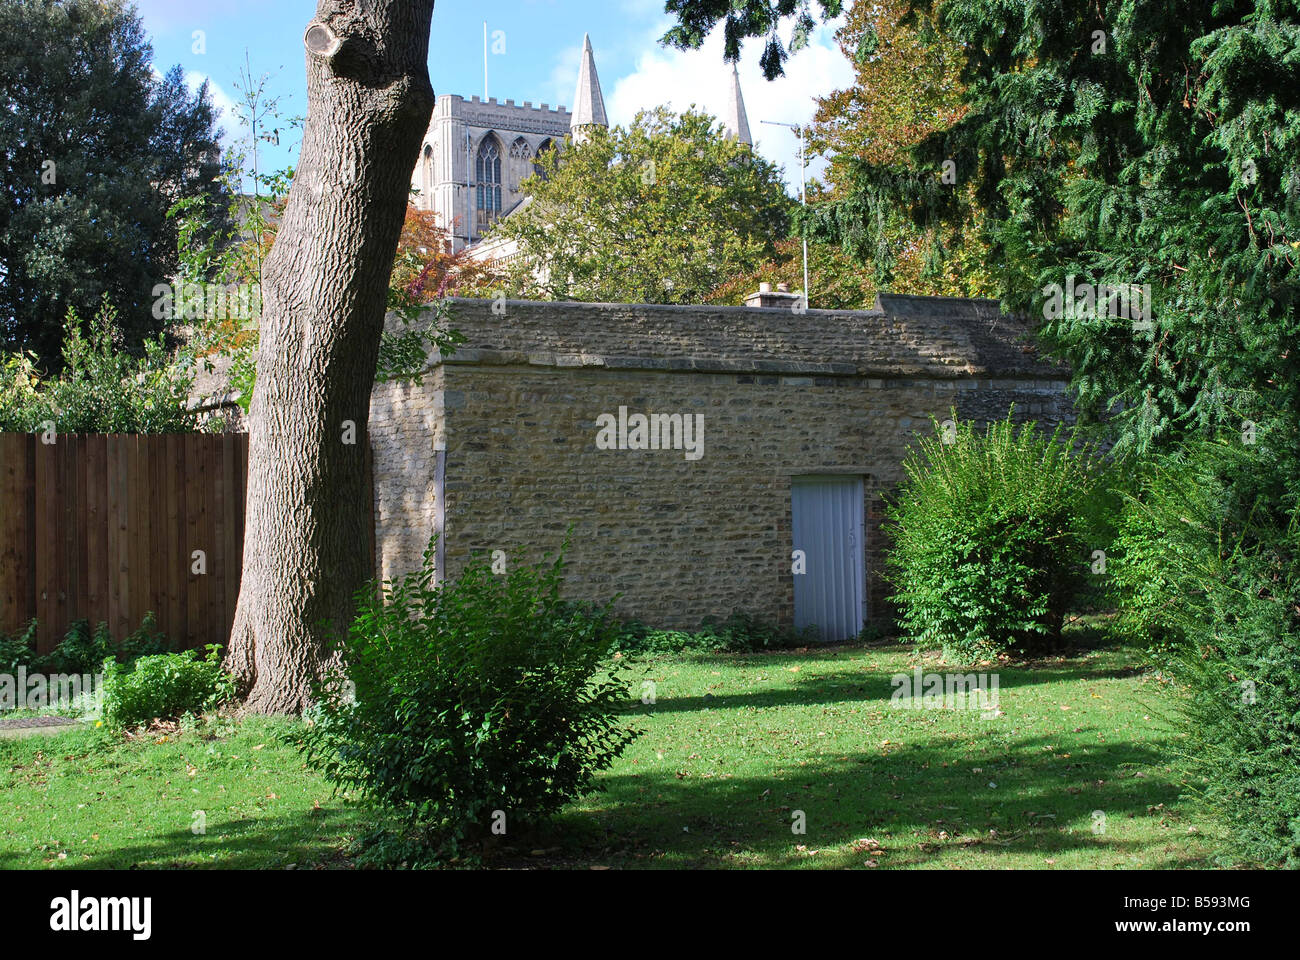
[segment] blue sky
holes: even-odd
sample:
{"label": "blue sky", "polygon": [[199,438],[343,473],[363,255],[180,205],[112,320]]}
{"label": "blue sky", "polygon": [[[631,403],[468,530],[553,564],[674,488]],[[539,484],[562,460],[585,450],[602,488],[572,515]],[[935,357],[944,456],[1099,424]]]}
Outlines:
{"label": "blue sky", "polygon": [[[495,0],[491,3],[445,0],[436,4],[430,48],[430,75],[436,94],[483,95],[483,22],[487,20],[490,46],[502,40],[505,52],[488,54],[488,94],[498,98],[568,106],[572,103],[584,31],[591,34],[600,79],[612,123],[629,123],[637,110],[665,103],[680,111],[693,104],[717,115],[724,108],[730,68],[721,61],[721,37],[714,35],[701,51],[685,53],[661,47],[656,41],[672,23],[659,0]],[[228,142],[244,134],[229,112],[246,54],[255,75],[271,74],[269,87],[285,115],[305,115],[306,103],[302,34],[316,7],[314,0],[135,0],[153,45],[155,67],[164,71],[180,63],[192,85],[207,77],[213,85],[215,102],[227,108],[222,120]],[[809,47],[792,58],[785,78],[769,84],[758,70],[759,45],[747,43],[739,71],[749,117],[759,152],[785,166],[787,181],[797,194],[799,179],[797,144],[791,132],[758,121],[806,122],[814,111],[813,97],[850,84],[852,68],[835,45],[831,29],[819,26]],[[263,165],[275,169],[293,161],[293,135],[266,156]]]}

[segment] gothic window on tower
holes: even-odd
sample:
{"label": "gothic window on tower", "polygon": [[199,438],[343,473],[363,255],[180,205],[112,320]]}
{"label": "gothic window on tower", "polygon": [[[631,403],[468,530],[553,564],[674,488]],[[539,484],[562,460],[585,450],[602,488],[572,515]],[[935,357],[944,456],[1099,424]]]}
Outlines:
{"label": "gothic window on tower", "polygon": [[475,168],[477,187],[477,221],[480,229],[487,227],[496,221],[502,210],[502,170],[501,151],[495,136],[489,134],[482,142],[478,151]]}
{"label": "gothic window on tower", "polygon": [[542,158],[545,153],[553,147],[553,141],[549,138],[544,140],[539,144],[533,166],[534,173],[545,179],[547,174],[544,166],[542,162]]}
{"label": "gothic window on tower", "polygon": [[433,164],[434,148],[432,144],[425,144],[423,152],[423,176],[422,193],[423,209],[431,209],[434,184],[433,179]]}

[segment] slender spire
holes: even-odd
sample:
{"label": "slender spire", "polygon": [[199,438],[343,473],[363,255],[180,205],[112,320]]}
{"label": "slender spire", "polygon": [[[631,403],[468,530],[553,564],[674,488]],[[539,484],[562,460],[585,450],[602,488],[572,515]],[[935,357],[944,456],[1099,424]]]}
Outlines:
{"label": "slender spire", "polygon": [[584,34],[584,42],[579,76],[571,119],[571,129],[575,143],[584,140],[583,129],[593,126],[608,127],[608,122],[594,59],[593,49],[588,34]]}
{"label": "slender spire", "polygon": [[723,120],[728,137],[752,147],[753,143],[741,89],[737,67],[733,63],[733,74],[727,110]]}

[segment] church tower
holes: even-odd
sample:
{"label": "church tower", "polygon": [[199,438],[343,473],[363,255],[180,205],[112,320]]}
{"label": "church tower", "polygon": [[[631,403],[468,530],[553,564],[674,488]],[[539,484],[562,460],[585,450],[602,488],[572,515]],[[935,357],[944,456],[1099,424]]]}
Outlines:
{"label": "church tower", "polygon": [[434,212],[440,224],[448,231],[453,251],[475,246],[501,218],[508,215],[526,199],[520,185],[528,176],[540,170],[538,155],[560,146],[569,135],[576,144],[588,139],[591,128],[609,126],[589,35],[585,35],[574,109],[497,100],[444,94],[438,97],[411,182],[418,192],[414,203],[417,209]]}
{"label": "church tower", "polygon": [[412,181],[419,192],[414,202],[417,209],[435,212],[439,223],[447,230],[454,251],[476,244],[502,216],[508,215],[525,197],[520,184],[537,169],[538,155],[562,143],[571,130],[571,115],[565,108],[504,100],[444,95],[438,97]]}
{"label": "church tower", "polygon": [[594,59],[594,55],[589,35],[584,33],[584,42],[578,82],[571,115],[571,132],[573,143],[577,145],[589,140],[589,130],[593,127],[608,127],[608,122]]}
{"label": "church tower", "polygon": [[737,67],[733,63],[733,73],[728,102],[727,111],[723,118],[724,125],[728,138],[737,140],[742,143],[752,147],[753,143],[745,106],[741,89]]}

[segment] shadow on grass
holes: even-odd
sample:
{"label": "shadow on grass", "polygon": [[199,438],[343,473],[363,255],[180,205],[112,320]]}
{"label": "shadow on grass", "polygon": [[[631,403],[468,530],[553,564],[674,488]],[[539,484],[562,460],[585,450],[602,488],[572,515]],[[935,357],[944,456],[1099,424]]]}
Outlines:
{"label": "shadow on grass", "polygon": [[[704,710],[762,708],[801,705],[811,706],[850,702],[890,701],[897,687],[892,681],[894,674],[880,671],[799,677],[773,677],[771,682],[785,684],[768,690],[681,697],[660,694],[654,706],[635,702],[627,710],[630,715]],[[1038,661],[1031,665],[989,665],[977,667],[960,667],[943,664],[917,663],[914,658],[913,665],[921,666],[923,674],[997,674],[1001,692],[1020,688],[1077,681],[1123,679],[1146,672],[1143,668],[1072,662]],[[799,662],[800,658],[791,655],[789,662]],[[807,656],[811,659],[819,658],[815,651]],[[912,676],[910,668],[905,675]]]}
{"label": "shadow on grass", "polygon": [[[1025,738],[1002,760],[983,759],[979,775],[968,765],[952,765],[962,754],[952,743],[930,742],[888,751],[782,764],[771,777],[681,776],[673,772],[619,773],[603,778],[608,789],[590,815],[571,810],[558,822],[578,848],[635,867],[638,860],[690,867],[749,865],[787,867],[808,859],[807,849],[821,851],[812,863],[825,867],[861,866],[872,858],[882,867],[940,866],[956,852],[978,847],[981,854],[1031,853],[1041,861],[1074,851],[1086,852],[1091,866],[1118,866],[1136,857],[1148,868],[1199,865],[1200,854],[1167,845],[1182,836],[1182,827],[1125,838],[1138,818],[1177,821],[1168,809],[1178,798],[1178,786],[1132,769],[1157,767],[1165,757],[1146,746],[1116,743],[1090,747],[1086,756],[1071,764],[1052,756],[1047,738]],[[852,850],[861,838],[876,838],[884,849],[880,854]],[[794,811],[806,816],[806,834],[792,834]],[[1110,826],[1104,834],[1092,832],[1097,810]],[[992,856],[963,866],[997,866]]]}
{"label": "shadow on grass", "polygon": [[[299,869],[350,867],[340,835],[354,833],[356,825],[347,812],[335,809],[322,814],[297,813],[222,822],[200,837],[185,828],[154,835],[146,841],[117,846],[84,860],[71,849],[69,858],[46,866],[67,869],[283,869],[292,864]],[[40,869],[38,855],[11,850],[0,851],[0,869]]]}

